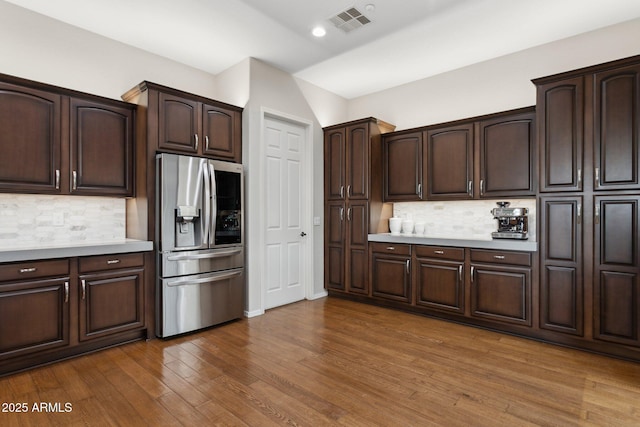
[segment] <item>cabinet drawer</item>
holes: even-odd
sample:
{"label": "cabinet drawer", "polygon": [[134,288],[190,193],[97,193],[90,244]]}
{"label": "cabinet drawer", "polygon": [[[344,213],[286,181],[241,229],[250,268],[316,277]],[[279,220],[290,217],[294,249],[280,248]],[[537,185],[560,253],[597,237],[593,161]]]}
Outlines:
{"label": "cabinet drawer", "polygon": [[375,243],[370,243],[372,252],[391,254],[402,255],[411,255],[411,245],[403,244],[384,243],[380,242],[373,242]]}
{"label": "cabinet drawer", "polygon": [[0,281],[10,281],[31,279],[36,278],[60,276],[68,276],[70,270],[69,259],[55,259],[56,260],[22,262],[0,265]]}
{"label": "cabinet drawer", "polygon": [[132,253],[128,254],[117,254],[98,256],[84,257],[79,259],[79,272],[84,273],[94,271],[99,271],[117,269],[143,266],[144,262],[144,257],[143,253]]}
{"label": "cabinet drawer", "polygon": [[506,264],[527,266],[531,266],[531,253],[527,252],[502,251],[496,250],[483,250],[471,249],[471,262],[479,262],[495,264]]}
{"label": "cabinet drawer", "polygon": [[464,261],[464,248],[447,247],[431,246],[417,245],[419,246],[415,246],[415,250],[417,257],[426,258],[432,258],[452,260],[459,261]]}

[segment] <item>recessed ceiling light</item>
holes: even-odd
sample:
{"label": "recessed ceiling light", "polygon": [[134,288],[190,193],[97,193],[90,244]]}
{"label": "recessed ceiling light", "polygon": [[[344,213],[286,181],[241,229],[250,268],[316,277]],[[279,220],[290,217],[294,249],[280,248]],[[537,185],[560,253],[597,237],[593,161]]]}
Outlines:
{"label": "recessed ceiling light", "polygon": [[324,37],[326,35],[326,31],[324,27],[320,26],[317,26],[312,29],[312,35],[319,38],[322,37]]}

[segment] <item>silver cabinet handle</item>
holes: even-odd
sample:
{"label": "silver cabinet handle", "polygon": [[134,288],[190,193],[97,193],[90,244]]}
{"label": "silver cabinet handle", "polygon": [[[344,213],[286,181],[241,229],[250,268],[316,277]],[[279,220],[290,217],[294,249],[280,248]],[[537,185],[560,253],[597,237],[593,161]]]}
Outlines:
{"label": "silver cabinet handle", "polygon": [[344,187],[345,186],[341,185],[340,190],[340,198],[344,198]]}
{"label": "silver cabinet handle", "polygon": [[65,294],[65,298],[64,302],[67,303],[69,302],[69,282],[65,282],[64,284]]}
{"label": "silver cabinet handle", "polygon": [[85,300],[86,294],[86,280],[84,279],[81,280],[82,294],[82,300]]}
{"label": "silver cabinet handle", "polygon": [[205,151],[208,151],[209,149],[209,138],[207,134],[205,137]]}
{"label": "silver cabinet handle", "polygon": [[387,247],[386,246],[386,250],[390,250],[391,251],[395,250],[395,247],[391,246]]}
{"label": "silver cabinet handle", "polygon": [[473,183],[470,179],[470,181],[468,181],[468,195],[472,197],[473,195]]}
{"label": "silver cabinet handle", "polygon": [[495,259],[504,260],[505,258],[505,256],[501,255],[494,255],[493,258]]}
{"label": "silver cabinet handle", "polygon": [[464,268],[462,264],[458,266],[458,281],[461,282],[462,282],[463,272],[463,268]]}
{"label": "silver cabinet handle", "polygon": [[480,181],[480,194],[483,195],[484,195],[484,181],[482,178]]}
{"label": "silver cabinet handle", "polygon": [[471,266],[470,275],[470,281],[473,285],[474,282],[475,268],[474,266],[473,266]]}
{"label": "silver cabinet handle", "polygon": [[578,186],[580,186],[582,179],[582,174],[581,169],[578,169],[577,172],[577,178]]}
{"label": "silver cabinet handle", "polygon": [[422,186],[419,182],[416,187],[416,194],[420,197],[421,197],[422,187]]}
{"label": "silver cabinet handle", "polygon": [[595,224],[599,224],[600,220],[600,206],[598,205],[596,205],[595,210]]}
{"label": "silver cabinet handle", "polygon": [[343,221],[344,221],[344,208],[340,208],[340,220]]}
{"label": "silver cabinet handle", "polygon": [[582,206],[583,205],[579,204],[577,206],[577,224],[581,224],[582,210]]}
{"label": "silver cabinet handle", "polygon": [[442,250],[435,250],[434,253],[436,254],[440,254],[440,255],[444,254],[444,251]]}
{"label": "silver cabinet handle", "polygon": [[595,168],[595,175],[596,187],[599,187],[600,185],[600,173],[599,168]]}
{"label": "silver cabinet handle", "polygon": [[55,189],[60,189],[60,171],[61,170],[57,169],[55,171]]}
{"label": "silver cabinet handle", "polygon": [[25,273],[29,273],[37,271],[37,268],[35,267],[32,267],[28,268],[22,268],[18,271],[23,274]]}
{"label": "silver cabinet handle", "polygon": [[196,134],[194,135],[195,143],[195,149],[197,152],[198,148],[199,142],[198,134]]}
{"label": "silver cabinet handle", "polygon": [[75,171],[72,171],[72,189],[75,190],[77,189],[77,171],[73,170]]}
{"label": "silver cabinet handle", "polygon": [[117,264],[121,262],[120,259],[110,259],[112,260],[107,260],[107,263],[108,265]]}
{"label": "silver cabinet handle", "polygon": [[406,272],[408,276],[410,273],[410,261],[408,258],[406,261]]}
{"label": "silver cabinet handle", "polygon": [[350,197],[351,197],[352,193],[351,185],[348,185],[347,188],[347,196]]}

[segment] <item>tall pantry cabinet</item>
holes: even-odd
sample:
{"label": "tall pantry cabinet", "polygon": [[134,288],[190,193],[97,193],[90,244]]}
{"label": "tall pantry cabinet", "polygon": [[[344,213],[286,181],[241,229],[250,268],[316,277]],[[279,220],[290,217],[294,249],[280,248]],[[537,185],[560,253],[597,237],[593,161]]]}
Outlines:
{"label": "tall pantry cabinet", "polygon": [[596,346],[607,342],[640,348],[640,219],[638,210],[640,201],[640,57],[634,57],[536,80],[540,157],[541,284],[541,328],[592,341]]}
{"label": "tall pantry cabinet", "polygon": [[325,288],[330,291],[345,292],[368,295],[370,290],[368,284],[368,234],[387,230],[377,230],[384,216],[390,216],[390,208],[385,211],[382,201],[382,161],[381,134],[395,130],[394,126],[374,118],[367,118],[324,128],[325,248]]}

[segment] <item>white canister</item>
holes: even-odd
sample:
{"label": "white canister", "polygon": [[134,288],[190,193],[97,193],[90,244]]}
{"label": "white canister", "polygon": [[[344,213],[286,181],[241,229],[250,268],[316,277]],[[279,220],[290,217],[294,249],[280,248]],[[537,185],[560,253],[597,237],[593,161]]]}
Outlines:
{"label": "white canister", "polygon": [[415,225],[415,234],[418,235],[423,235],[425,231],[425,223],[423,222],[416,222]]}
{"label": "white canister", "polygon": [[406,219],[402,221],[402,233],[405,234],[412,234],[414,230],[414,221],[409,219]]}
{"label": "white canister", "polygon": [[400,234],[402,225],[402,219],[398,217],[391,217],[393,218],[389,218],[389,227],[391,234]]}

